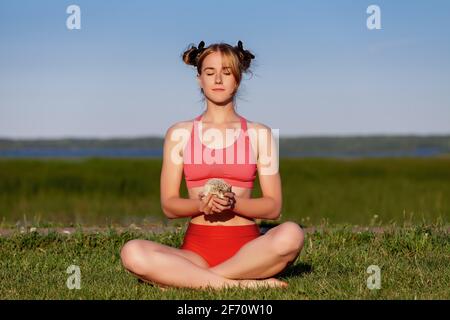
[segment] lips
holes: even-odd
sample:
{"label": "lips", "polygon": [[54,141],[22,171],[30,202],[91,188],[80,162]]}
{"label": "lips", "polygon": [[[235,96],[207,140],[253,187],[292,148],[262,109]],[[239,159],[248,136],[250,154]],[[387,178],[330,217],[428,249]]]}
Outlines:
{"label": "lips", "polygon": [[219,88],[216,88],[211,90],[215,91],[225,91],[225,89]]}

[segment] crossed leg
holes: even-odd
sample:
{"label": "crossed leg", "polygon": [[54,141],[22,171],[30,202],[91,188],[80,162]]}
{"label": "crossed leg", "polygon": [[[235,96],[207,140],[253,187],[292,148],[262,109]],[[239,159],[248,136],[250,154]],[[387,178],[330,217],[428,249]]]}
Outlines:
{"label": "crossed leg", "polygon": [[208,264],[202,257],[195,253],[187,250],[175,248],[146,240],[139,240],[135,239],[127,242],[121,249],[121,259],[124,267],[135,276],[147,282],[155,283],[163,286],[186,287],[190,287],[197,288],[209,286],[216,288],[223,287],[227,285],[233,286],[238,284],[236,281],[222,277],[212,272],[208,271]]}
{"label": "crossed leg", "polygon": [[210,268],[207,262],[198,254],[189,250],[179,249],[146,240],[131,240],[124,245],[121,250],[121,257],[123,266],[134,275],[147,282],[153,282],[166,286],[200,288],[210,287],[219,288],[241,286],[253,288],[262,285],[267,285],[273,287],[283,287],[287,284],[275,279],[259,280],[237,280],[241,279],[265,279],[280,272],[292,261],[296,259],[303,245],[303,232],[297,224],[290,222],[286,222],[268,231],[265,235],[247,243],[232,257],[220,264]]}
{"label": "crossed leg", "polygon": [[297,259],[303,247],[304,237],[303,231],[295,222],[285,222],[271,229],[263,235],[245,244],[237,253],[227,260],[215,266],[208,269],[214,273],[229,279],[262,279],[274,276],[284,270],[289,264]]}

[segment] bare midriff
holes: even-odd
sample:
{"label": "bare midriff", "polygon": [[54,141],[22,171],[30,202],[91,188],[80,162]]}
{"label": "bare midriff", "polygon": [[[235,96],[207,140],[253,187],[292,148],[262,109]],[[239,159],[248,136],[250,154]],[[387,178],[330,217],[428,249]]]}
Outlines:
{"label": "bare midriff", "polygon": [[[232,210],[225,210],[219,213],[215,213],[208,215],[202,214],[192,217],[190,221],[195,224],[208,225],[237,226],[244,225],[250,225],[256,223],[254,219],[245,217],[236,213]],[[234,186],[232,186],[232,190],[236,197],[250,198],[252,190],[253,189]],[[199,187],[193,187],[188,189],[189,199],[199,199],[199,193],[203,191],[203,187],[201,186]]]}

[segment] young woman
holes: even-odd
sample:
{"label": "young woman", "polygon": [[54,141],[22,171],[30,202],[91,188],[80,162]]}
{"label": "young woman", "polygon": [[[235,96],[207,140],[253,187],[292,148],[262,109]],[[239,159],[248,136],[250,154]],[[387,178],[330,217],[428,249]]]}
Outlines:
{"label": "young woman", "polygon": [[[241,40],[235,47],[225,43],[213,44],[206,48],[202,40],[197,47],[193,46],[183,53],[183,62],[197,68],[197,81],[206,100],[206,110],[192,121],[177,122],[166,131],[161,178],[161,203],[164,214],[170,219],[191,217],[182,246],[176,248],[145,240],[131,240],[124,245],[121,251],[122,263],[127,270],[144,281],[156,283],[162,287],[221,288],[237,286],[246,288],[273,287],[286,287],[287,283],[272,277],[283,270],[298,257],[303,246],[304,236],[302,229],[294,222],[285,222],[271,229],[266,234],[260,234],[256,219],[279,219],[282,206],[282,194],[280,176],[278,169],[278,156],[270,128],[262,124],[248,121],[235,111],[235,97],[244,72],[248,71],[254,55],[243,48]],[[209,178],[220,178],[233,187],[223,199],[213,194],[203,195],[203,186]],[[257,171],[263,196],[259,198],[250,198]],[[183,172],[185,176],[189,199],[181,198],[179,192]],[[230,140],[230,130],[234,133]]]}

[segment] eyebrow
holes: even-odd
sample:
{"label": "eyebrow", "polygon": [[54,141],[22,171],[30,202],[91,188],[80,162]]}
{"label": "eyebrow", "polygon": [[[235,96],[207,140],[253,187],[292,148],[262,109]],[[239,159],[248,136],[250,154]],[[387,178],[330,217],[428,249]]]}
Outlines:
{"label": "eyebrow", "polygon": [[[216,68],[211,67],[207,67],[202,70],[205,71],[208,69],[216,70],[214,69]],[[224,67],[221,68],[223,69],[229,69],[232,67],[226,66]]]}

